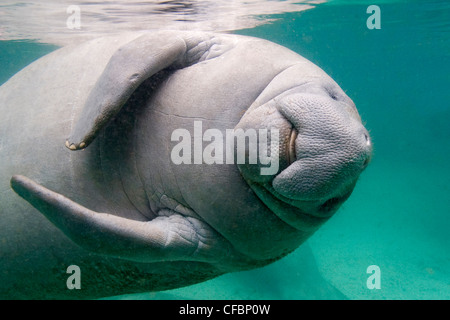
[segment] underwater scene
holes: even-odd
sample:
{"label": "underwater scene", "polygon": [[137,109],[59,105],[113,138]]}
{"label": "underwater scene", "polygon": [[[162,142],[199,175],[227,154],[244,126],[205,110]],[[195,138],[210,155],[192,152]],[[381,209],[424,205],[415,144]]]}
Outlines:
{"label": "underwater scene", "polygon": [[[108,295],[82,295],[88,276],[81,261],[81,288],[73,298],[95,298],[121,300],[231,299],[240,300],[321,300],[338,299],[361,300],[450,300],[450,142],[450,3],[444,0],[426,1],[365,0],[295,1],[119,1],[48,1],[1,1],[0,10],[0,85],[9,90],[17,81],[13,76],[33,62],[63,47],[75,46],[96,38],[130,32],[166,30],[219,32],[265,39],[290,49],[319,67],[335,81],[355,104],[363,125],[370,136],[371,154],[364,159],[364,169],[355,174],[353,191],[348,192],[331,218],[308,234],[295,251],[291,247],[272,263],[264,263],[253,269],[232,271],[184,282],[183,286],[154,291],[140,288],[117,281],[117,286],[132,289],[112,289]],[[46,135],[22,128],[24,134],[36,135],[37,146],[10,156],[27,138],[7,138],[13,127],[21,125],[14,114],[19,102],[34,100],[20,97],[14,105],[0,106],[0,200],[15,199],[13,204],[0,205],[0,243],[0,251],[1,299],[46,299],[39,295],[27,295],[16,283],[13,277],[36,272],[35,280],[27,280],[28,287],[36,291],[47,285],[43,262],[37,263],[41,244],[48,238],[46,255],[57,257],[54,264],[44,267],[56,274],[69,299],[71,290],[68,278],[80,270],[66,272],[69,250],[59,257],[56,252],[68,244],[81,257],[83,250],[59,233],[49,221],[27,203],[42,211],[53,205],[53,195],[24,179],[17,182],[13,192],[10,182],[14,165],[7,164],[47,146]],[[57,177],[39,179],[53,163],[41,165],[32,159],[23,162],[36,168],[38,182],[54,191],[65,182]],[[266,222],[248,222],[245,229],[254,232],[260,224],[270,231],[260,231],[275,236],[274,243],[282,243],[281,236],[290,232]],[[19,94],[25,97],[41,91],[34,90],[60,71],[43,68],[46,76],[35,80],[24,73],[23,78],[31,84],[30,89]],[[35,229],[13,227],[33,215],[40,216]],[[183,95],[208,96],[208,91],[196,94],[195,79]],[[112,270],[118,277],[127,277],[125,263]],[[199,184],[213,182],[194,179],[188,188],[195,194]],[[84,205],[100,212],[105,209],[90,199]],[[83,210],[65,201],[58,210]],[[47,121],[60,121],[61,128],[70,126],[67,120],[55,116]],[[99,187],[94,184],[85,191],[94,199]],[[24,114],[37,119],[42,116],[39,108]],[[0,99],[4,104],[13,98],[5,91]],[[287,54],[278,56],[280,65],[292,57]],[[31,210],[12,218],[12,210]],[[258,69],[251,78],[255,80],[266,71]],[[206,253],[203,261],[224,253]],[[107,60],[93,70],[99,74],[106,65]],[[85,89],[64,88],[69,95]],[[116,165],[109,157],[101,166]],[[225,200],[230,203],[242,201],[236,196]],[[81,185],[68,182],[66,191]],[[242,70],[251,69],[251,64],[242,62]],[[122,133],[107,127],[120,140]],[[11,271],[22,265],[24,270],[16,274]],[[83,141],[72,149],[84,149]],[[73,199],[83,198],[81,194],[74,192]],[[147,261],[129,254],[139,263]],[[223,192],[211,186],[210,193]],[[76,73],[67,71],[70,77],[78,77]],[[59,219],[45,215],[53,223]],[[64,245],[54,243],[64,237]],[[57,225],[66,235],[71,232]],[[51,125],[42,118],[43,127]],[[48,97],[39,101],[53,101]],[[43,194],[44,204],[38,199]],[[61,149],[65,149],[63,136]],[[20,237],[30,231],[32,235]],[[168,268],[178,268],[171,263]]]}

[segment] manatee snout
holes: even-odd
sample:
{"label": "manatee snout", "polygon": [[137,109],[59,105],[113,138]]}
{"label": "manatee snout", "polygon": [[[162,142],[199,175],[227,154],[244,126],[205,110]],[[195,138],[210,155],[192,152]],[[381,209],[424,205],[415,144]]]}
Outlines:
{"label": "manatee snout", "polygon": [[258,175],[256,168],[249,165],[241,166],[241,171],[244,177],[254,183],[260,183],[273,197],[314,216],[331,216],[351,194],[360,175],[370,161],[372,153],[372,145],[369,133],[363,125],[359,115],[352,101],[347,97],[340,100],[325,94],[295,93],[272,101],[256,109],[246,117],[252,120],[242,118],[240,127],[260,126],[275,127],[279,129],[279,171],[271,177]]}
{"label": "manatee snout", "polygon": [[355,108],[347,102],[335,100],[327,96],[308,94],[296,94],[284,98],[279,103],[278,110],[293,126],[297,132],[295,143],[295,159],[290,165],[273,179],[273,188],[283,196],[293,200],[312,201],[327,201],[338,204],[344,201],[350,194],[359,176],[369,162],[372,154],[372,145],[368,131],[365,129]]}

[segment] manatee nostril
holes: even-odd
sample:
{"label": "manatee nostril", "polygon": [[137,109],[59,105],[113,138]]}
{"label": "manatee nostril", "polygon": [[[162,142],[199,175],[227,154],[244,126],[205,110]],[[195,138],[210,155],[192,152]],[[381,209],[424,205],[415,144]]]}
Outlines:
{"label": "manatee nostril", "polygon": [[368,134],[366,133],[364,133],[364,137],[366,144],[366,146],[370,148],[372,143],[370,138]]}
{"label": "manatee nostril", "polygon": [[367,146],[371,146],[371,140],[368,134],[366,133],[364,133],[364,135],[365,141]]}
{"label": "manatee nostril", "polygon": [[368,167],[366,166],[370,163],[372,155],[372,147],[370,138],[368,134],[366,133],[364,133],[364,137],[366,144],[366,153],[367,151],[363,164],[363,168]]}

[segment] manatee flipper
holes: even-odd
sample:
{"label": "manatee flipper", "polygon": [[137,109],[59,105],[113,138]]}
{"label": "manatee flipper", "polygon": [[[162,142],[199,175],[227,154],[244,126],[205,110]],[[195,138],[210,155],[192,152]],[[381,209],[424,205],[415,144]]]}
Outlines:
{"label": "manatee flipper", "polygon": [[230,258],[230,244],[205,223],[195,218],[185,217],[170,211],[164,212],[165,216],[160,216],[150,221],[139,221],[128,219],[105,213],[100,213],[90,210],[67,198],[42,186],[27,177],[16,175],[11,178],[11,187],[23,198],[48,218],[52,223],[66,234],[69,238],[82,247],[95,253],[138,262],[181,261],[217,262],[218,260]]}
{"label": "manatee flipper", "polygon": [[181,38],[169,32],[166,37],[158,36],[151,34],[145,34],[128,43],[117,50],[113,55],[87,98],[84,108],[66,143],[67,147],[72,150],[82,149],[88,146],[106,123],[119,112],[122,107],[139,85],[148,78],[179,60],[186,52],[186,42]]}

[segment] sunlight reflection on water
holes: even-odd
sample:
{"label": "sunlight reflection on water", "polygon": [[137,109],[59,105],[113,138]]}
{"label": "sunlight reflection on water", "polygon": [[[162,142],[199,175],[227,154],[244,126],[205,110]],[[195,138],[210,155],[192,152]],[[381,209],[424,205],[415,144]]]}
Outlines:
{"label": "sunlight reflection on water", "polygon": [[[192,0],[142,1],[106,1],[43,0],[22,2],[10,1],[2,1],[0,8],[0,40],[32,39],[41,42],[61,45],[65,45],[100,36],[119,32],[163,29],[219,31],[229,31],[250,28],[272,21],[273,18],[264,18],[264,15],[270,15],[307,10],[324,1],[290,0],[283,1],[251,0],[208,0],[196,1]],[[79,9],[79,29],[69,27],[68,22],[76,11],[67,10],[71,5]]]}

